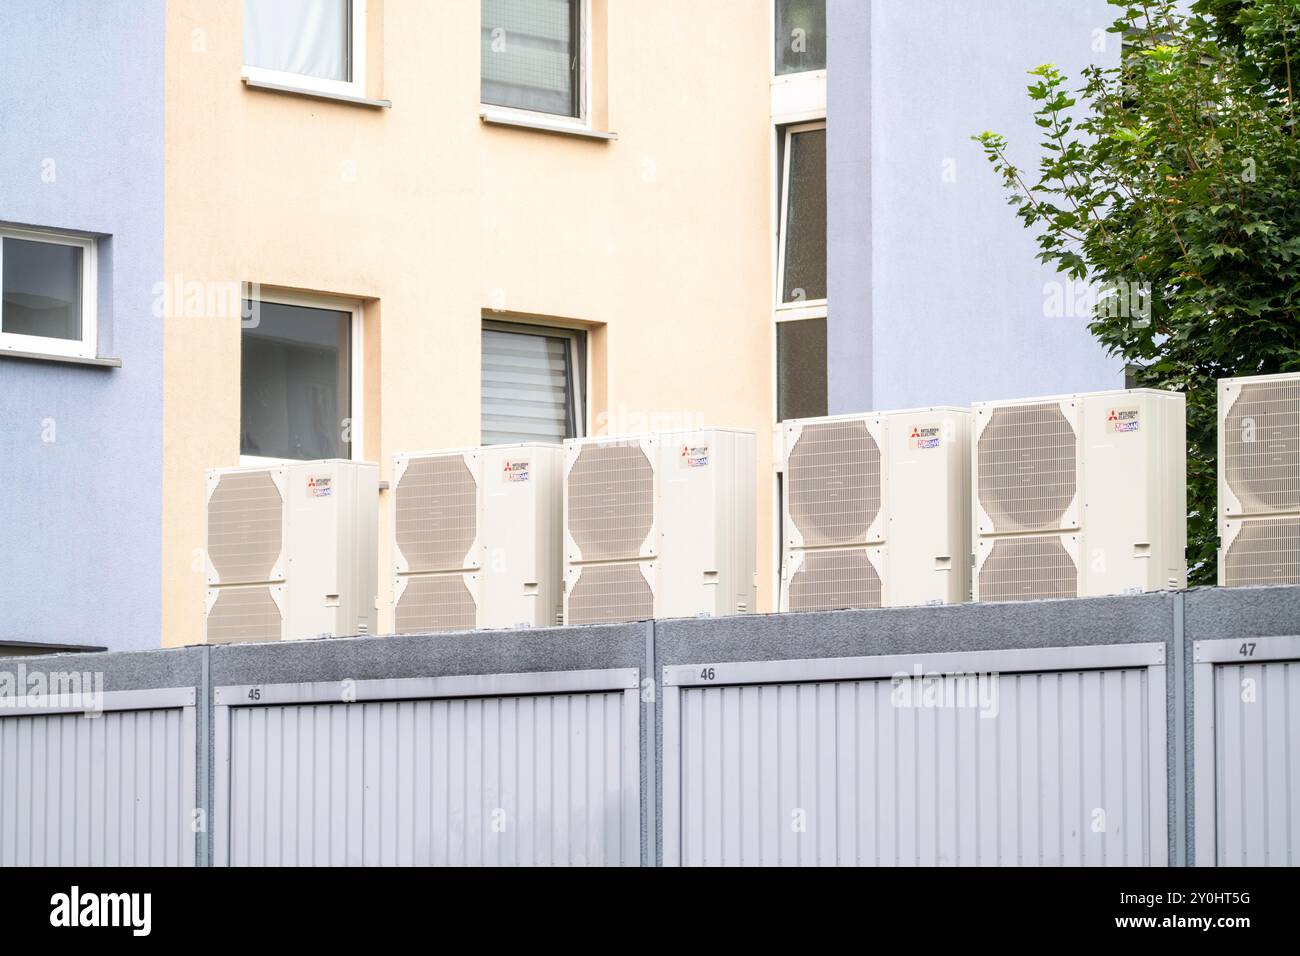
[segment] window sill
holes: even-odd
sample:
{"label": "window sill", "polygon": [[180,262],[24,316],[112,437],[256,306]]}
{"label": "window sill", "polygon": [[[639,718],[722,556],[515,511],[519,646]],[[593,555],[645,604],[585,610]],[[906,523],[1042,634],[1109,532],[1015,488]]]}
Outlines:
{"label": "window sill", "polygon": [[46,362],[50,363],[78,365],[105,368],[120,368],[122,364],[121,358],[89,357],[84,357],[4,349],[0,349],[0,359],[5,358]]}
{"label": "window sill", "polygon": [[391,100],[375,99],[314,90],[282,84],[268,82],[247,77],[242,77],[242,81],[248,89],[287,94],[349,104],[375,109],[389,109],[393,106]]}
{"label": "window sill", "polygon": [[486,125],[510,127],[592,140],[609,142],[618,140],[618,134],[614,132],[599,131],[549,120],[542,117],[532,117],[482,108],[479,119]]}

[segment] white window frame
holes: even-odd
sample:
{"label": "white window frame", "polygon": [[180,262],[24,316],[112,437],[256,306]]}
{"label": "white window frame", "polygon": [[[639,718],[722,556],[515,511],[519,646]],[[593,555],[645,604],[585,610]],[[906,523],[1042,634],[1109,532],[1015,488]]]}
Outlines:
{"label": "white window frame", "polygon": [[[576,328],[490,318],[486,315],[481,319],[480,346],[481,351],[481,331],[495,331],[515,334],[532,335],[545,338],[562,338],[567,340],[572,373],[568,401],[577,433],[574,438],[584,438],[590,434],[590,395],[589,382],[591,374],[591,332],[584,328]],[[480,383],[480,442],[482,439],[482,400]]]}
{"label": "white window frame", "polygon": [[827,114],[827,69],[777,75],[775,47],[777,0],[768,0],[769,38],[768,47],[771,107],[770,111],[775,125],[781,125],[825,118]]}
{"label": "white window frame", "polygon": [[3,332],[3,304],[0,300],[0,351],[78,358],[96,358],[98,349],[97,324],[97,246],[95,239],[61,233],[3,227],[0,231],[0,284],[3,276],[3,239],[8,238],[82,248],[81,303],[81,336],[77,340]]}
{"label": "white window frame", "polygon": [[793,138],[801,133],[826,129],[827,122],[823,119],[815,122],[789,125],[779,132],[784,138],[780,187],[777,192],[780,198],[779,221],[777,236],[777,277],[774,300],[778,320],[824,317],[826,313],[827,299],[803,300],[788,303],[784,301],[788,215],[790,204],[790,172]]}
{"label": "white window frame", "polygon": [[[350,344],[350,405],[348,418],[351,424],[350,461],[364,460],[364,306],[361,301],[318,294],[282,291],[268,291],[254,286],[255,294],[246,289],[246,297],[258,302],[351,313]],[[248,455],[240,453],[240,466],[275,466],[295,463],[301,460]],[[242,435],[242,336],[244,327],[241,319],[240,431]]]}
{"label": "white window frame", "polygon": [[[489,122],[521,123],[531,127],[542,127],[565,131],[593,132],[591,113],[591,0],[576,0],[579,4],[579,60],[577,72],[579,115],[575,117],[480,102],[480,117]],[[480,94],[482,83],[482,66],[480,62]],[[480,2],[480,34],[482,28]]]}
{"label": "white window frame", "polygon": [[[361,98],[365,98],[366,82],[366,14],[367,0],[349,0],[350,5],[349,56],[349,69],[350,79],[346,81],[335,80],[296,73],[246,65],[242,65],[241,76],[246,80],[296,89],[304,92],[330,94]],[[243,33],[241,27],[241,62],[242,58]],[[240,3],[241,19],[244,6]]]}
{"label": "white window frame", "polygon": [[[827,127],[825,103],[810,116],[800,114],[795,123],[790,116],[778,116],[775,109],[776,81],[790,79],[782,76],[774,81],[773,135],[771,141],[772,168],[774,172],[770,194],[774,221],[772,259],[775,282],[772,293],[773,302],[769,378],[772,384],[770,413],[775,435],[780,437],[778,323],[828,318],[827,299],[789,303],[782,303],[784,289],[786,216],[789,194],[789,171],[791,155],[791,138],[794,133]],[[771,548],[770,579],[773,596],[781,594],[784,550],[779,534],[774,534]],[[773,494],[772,529],[780,529],[782,520],[780,495],[778,490],[777,474],[781,469],[780,454],[775,454],[771,478]],[[822,76],[824,93],[824,73],[791,74],[795,77]],[[771,5],[774,35],[775,5],[774,1]],[[776,160],[779,155],[782,160],[779,169]],[[774,43],[771,49],[774,70]]]}
{"label": "white window frame", "polygon": [[775,122],[780,125],[816,119],[826,116],[827,111],[827,70],[773,76],[771,83],[771,113]]}

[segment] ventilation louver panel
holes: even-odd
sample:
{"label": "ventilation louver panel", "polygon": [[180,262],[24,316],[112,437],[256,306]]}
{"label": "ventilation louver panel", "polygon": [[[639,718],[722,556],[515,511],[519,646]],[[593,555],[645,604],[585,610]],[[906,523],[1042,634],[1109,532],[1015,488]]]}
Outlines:
{"label": "ventilation louver panel", "polygon": [[583,568],[569,596],[567,623],[575,625],[624,622],[651,619],[654,615],[654,600],[652,591],[643,573],[641,563],[587,566]]}
{"label": "ventilation louver panel", "polygon": [[468,557],[477,534],[477,483],[462,454],[410,459],[395,491],[395,536],[397,545],[410,572],[459,570],[473,564]]}
{"label": "ventilation louver panel", "polygon": [[1228,548],[1225,560],[1225,585],[1233,586],[1300,585],[1300,516],[1285,519],[1245,521],[1241,523],[1240,529]]}
{"label": "ventilation louver panel", "polygon": [[207,504],[207,547],[209,558],[221,584],[257,583],[280,579],[275,567],[283,549],[283,498],[269,471],[222,474]]}
{"label": "ventilation louver panel", "polygon": [[979,600],[988,602],[1061,599],[1077,597],[1078,588],[1078,572],[1073,559],[1066,549],[1060,535],[1000,539],[993,542],[990,553],[980,566],[978,576]]}
{"label": "ventilation louver panel", "polygon": [[397,601],[395,612],[395,628],[398,634],[437,632],[459,630],[473,630],[477,623],[477,606],[462,574],[443,575],[413,576],[405,578],[405,589]]}
{"label": "ventilation louver panel", "polygon": [[637,557],[654,523],[654,474],[652,465],[638,444],[628,443],[583,445],[568,474],[568,530],[584,561],[619,559]]}
{"label": "ventilation louver panel", "polygon": [[789,610],[794,611],[816,611],[855,608],[879,608],[882,604],[882,587],[880,578],[872,564],[865,548],[852,550],[814,551],[805,553],[801,565],[791,578],[789,594]]}
{"label": "ventilation louver panel", "polygon": [[881,452],[864,421],[824,422],[805,426],[790,453],[787,476],[789,516],[807,546],[855,543],[864,540],[881,507]]}
{"label": "ventilation louver panel", "polygon": [[207,617],[207,642],[215,643],[274,642],[282,639],[283,621],[281,612],[273,597],[269,586],[221,588]]}
{"label": "ventilation louver panel", "polygon": [[1252,514],[1300,511],[1300,379],[1243,384],[1223,422],[1225,458],[1223,471],[1226,482],[1240,503],[1242,514]]}
{"label": "ventilation louver panel", "polygon": [[1059,529],[1075,497],[1077,476],[1076,434],[1057,403],[995,407],[977,442],[977,477],[979,502],[993,524],[992,531],[998,533]]}

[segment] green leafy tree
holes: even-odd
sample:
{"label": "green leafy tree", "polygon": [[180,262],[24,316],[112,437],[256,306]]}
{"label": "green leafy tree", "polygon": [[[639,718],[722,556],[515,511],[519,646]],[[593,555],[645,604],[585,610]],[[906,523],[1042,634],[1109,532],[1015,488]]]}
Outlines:
{"label": "green leafy tree", "polygon": [[1123,37],[1124,53],[1120,68],[1088,68],[1078,89],[1051,64],[1033,70],[1029,90],[1041,136],[1042,159],[1032,175],[1010,163],[1005,138],[991,131],[977,136],[1025,226],[1038,232],[1039,257],[1076,281],[1088,281],[1101,290],[1089,328],[1111,353],[1127,361],[1136,386],[1182,390],[1188,399],[1188,559],[1192,584],[1214,583],[1216,564],[1216,382],[1218,378],[1300,370],[1300,149],[1297,139],[1295,87],[1300,81],[1300,4],[1295,0],[1197,0],[1185,14],[1170,0],[1111,0],[1119,15],[1109,30]]}

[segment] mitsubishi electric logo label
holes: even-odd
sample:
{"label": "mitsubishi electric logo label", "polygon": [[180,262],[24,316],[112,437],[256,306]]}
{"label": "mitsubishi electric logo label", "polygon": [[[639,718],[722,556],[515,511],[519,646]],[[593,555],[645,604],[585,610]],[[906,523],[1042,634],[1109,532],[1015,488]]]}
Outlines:
{"label": "mitsubishi electric logo label", "polygon": [[1107,430],[1114,433],[1138,432],[1140,423],[1139,408],[1113,408],[1108,411]]}
{"label": "mitsubishi electric logo label", "polygon": [[909,441],[910,447],[914,449],[934,449],[940,447],[941,441],[941,427],[935,423],[925,425],[914,425],[911,430]]}
{"label": "mitsubishi electric logo label", "polygon": [[690,468],[708,467],[710,451],[708,444],[695,446],[683,445],[680,457],[683,466]]}
{"label": "mitsubishi electric logo label", "polygon": [[68,893],[55,894],[51,899],[50,925],[54,927],[130,928],[135,937],[149,936],[151,929],[151,893],[82,893],[75,884]]}

